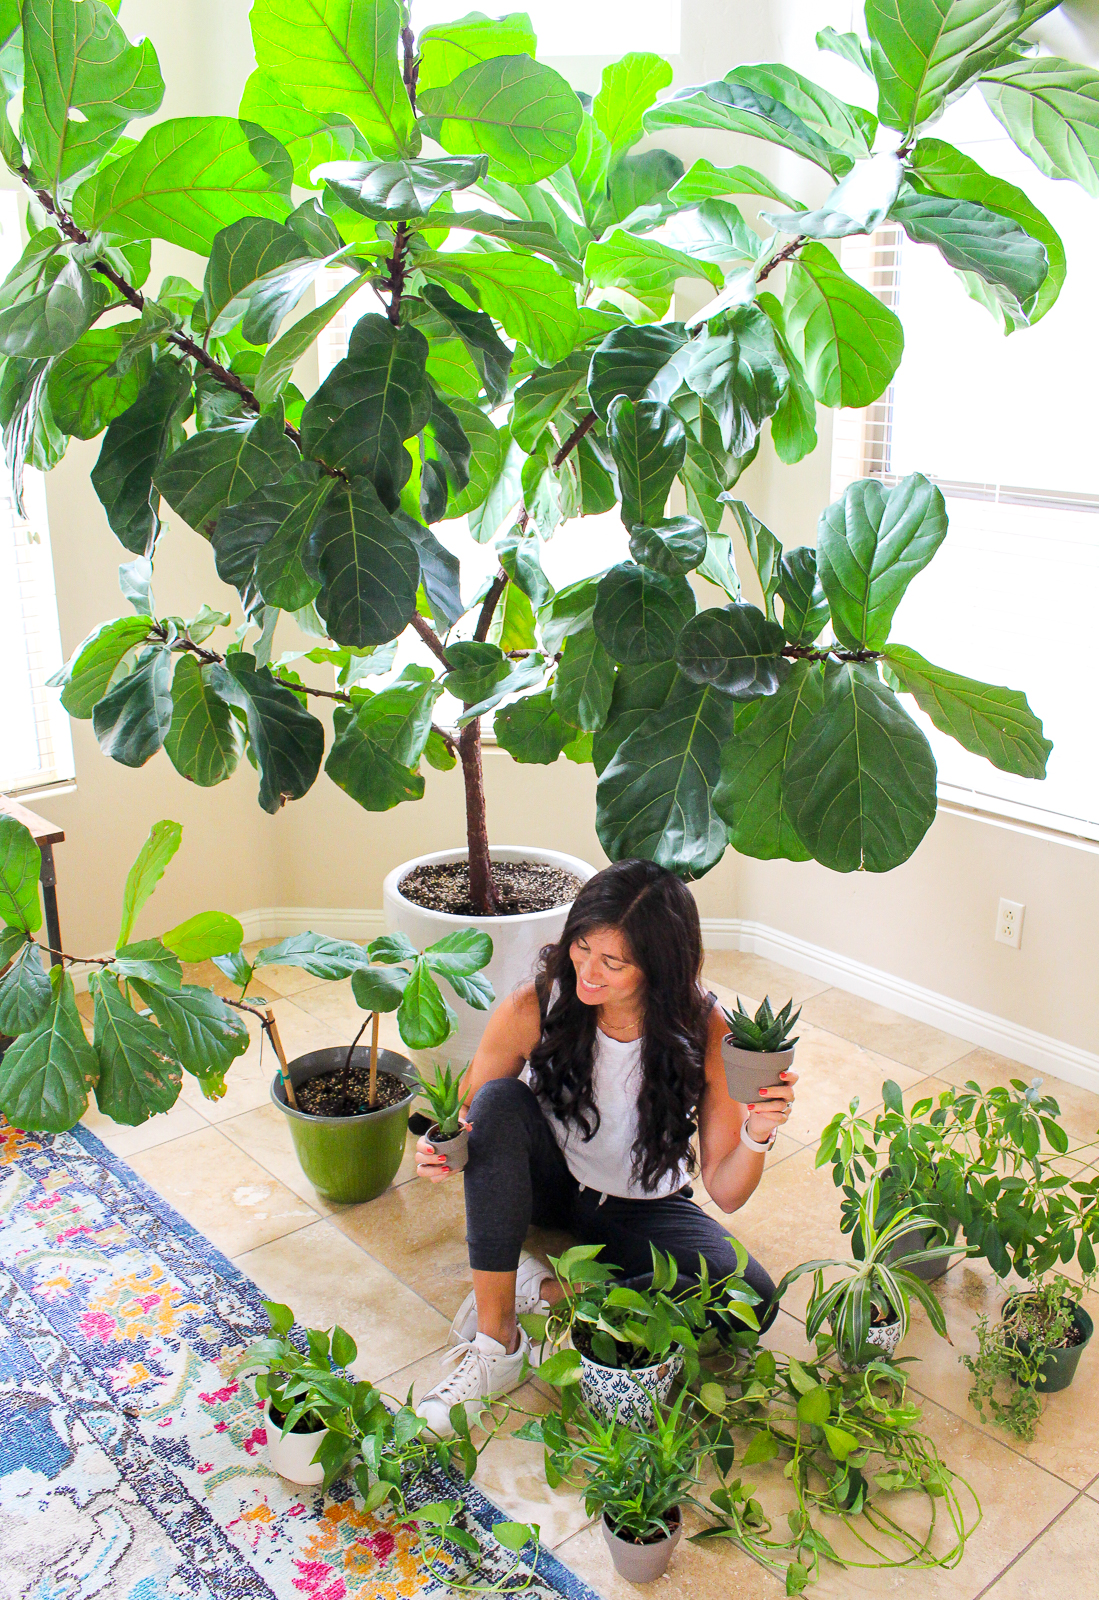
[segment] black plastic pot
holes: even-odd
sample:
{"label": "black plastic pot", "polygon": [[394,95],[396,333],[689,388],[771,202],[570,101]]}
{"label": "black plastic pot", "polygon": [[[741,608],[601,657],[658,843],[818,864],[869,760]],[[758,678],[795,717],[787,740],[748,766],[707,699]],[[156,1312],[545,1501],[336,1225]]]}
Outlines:
{"label": "black plastic pot", "polygon": [[[1038,1392],[1047,1393],[1060,1392],[1070,1385],[1075,1375],[1082,1353],[1091,1339],[1094,1329],[1092,1317],[1080,1306],[1073,1303],[1073,1318],[1076,1328],[1083,1336],[1080,1342],[1075,1345],[1049,1351],[1041,1362],[1035,1388]],[[1026,1296],[1014,1295],[1006,1302],[1001,1314],[1001,1320],[1005,1320],[1012,1307]],[[1016,1345],[1024,1355],[1029,1354],[1029,1342],[1022,1338]]]}
{"label": "black plastic pot", "polygon": [[[933,1247],[941,1242],[941,1228],[923,1228],[916,1227],[904,1230],[888,1254],[887,1261],[892,1264],[905,1255]],[[913,1264],[904,1269],[926,1282],[936,1281],[944,1275],[950,1263],[950,1257],[944,1255],[936,1259]],[[960,1224],[957,1219],[952,1219],[946,1242],[953,1243],[958,1233]]]}

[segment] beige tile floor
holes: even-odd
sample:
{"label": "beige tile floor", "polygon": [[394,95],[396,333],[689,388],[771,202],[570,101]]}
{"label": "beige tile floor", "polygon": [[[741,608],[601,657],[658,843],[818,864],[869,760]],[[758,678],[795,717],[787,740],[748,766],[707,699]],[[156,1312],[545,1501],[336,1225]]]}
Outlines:
{"label": "beige tile floor", "polygon": [[[190,1081],[173,1111],[138,1129],[121,1130],[92,1111],[87,1124],[272,1297],[290,1303],[303,1321],[323,1327],[341,1321],[359,1343],[356,1371],[394,1394],[420,1393],[434,1380],[451,1317],[469,1285],[460,1186],[416,1183],[410,1147],[393,1187],[373,1204],[340,1208],[319,1197],[297,1167],[285,1120],[268,1101],[273,1059],[254,1036],[250,1051],[233,1066],[227,1098],[211,1104]],[[967,1403],[968,1381],[957,1354],[975,1348],[972,1326],[981,1310],[994,1311],[1002,1297],[987,1267],[958,1260],[940,1285],[954,1347],[937,1338],[918,1309],[903,1352],[920,1358],[911,1379],[940,1452],[976,1488],[985,1513],[959,1567],[951,1571],[829,1569],[814,1591],[821,1599],[886,1592],[922,1600],[1031,1600],[1099,1592],[1099,1355],[1091,1348],[1071,1390],[1049,1398],[1037,1440],[1023,1447],[980,1421]],[[797,1107],[753,1199],[737,1220],[736,1234],[777,1276],[801,1259],[846,1253],[830,1171],[813,1166],[815,1140],[831,1115],[857,1095],[864,1114],[880,1104],[882,1080],[892,1077],[909,1100],[973,1078],[983,1086],[1033,1074],[1026,1068],[753,955],[723,952],[707,958],[706,979],[724,1001],[793,995],[803,1006]],[[602,1538],[574,1494],[546,1486],[538,1448],[500,1435],[484,1451],[476,1481],[511,1516],[540,1523],[545,1544],[608,1600],[625,1600],[631,1589],[612,1571]],[[319,984],[298,970],[270,969],[263,976],[289,1054],[349,1040],[362,1019],[344,984]],[[782,1586],[735,1546],[683,1543],[668,1574],[651,1591],[657,1599],[736,1600],[782,1594]],[[1051,1081],[1073,1140],[1095,1139],[1099,1127],[1099,1096]],[[803,1318],[808,1280],[792,1288],[767,1343],[793,1354],[805,1352]],[[528,1383],[514,1398],[533,1412],[547,1403],[537,1382]],[[382,1042],[400,1048],[392,1017],[385,1019]],[[1099,1162],[1099,1144],[1083,1157],[1085,1168]],[[782,1503],[781,1478],[772,1478],[776,1506]],[[221,976],[202,968],[198,982]],[[1099,1321],[1099,1295],[1088,1306]],[[766,1502],[765,1473],[756,1478]]]}

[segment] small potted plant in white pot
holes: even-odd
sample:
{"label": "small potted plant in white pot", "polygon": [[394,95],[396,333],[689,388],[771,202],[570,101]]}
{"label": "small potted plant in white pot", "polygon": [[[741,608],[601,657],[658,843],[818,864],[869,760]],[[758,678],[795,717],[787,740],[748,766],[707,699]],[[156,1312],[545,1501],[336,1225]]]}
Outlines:
{"label": "small potted plant in white pot", "polygon": [[341,1394],[332,1388],[333,1380],[340,1381],[333,1368],[344,1367],[356,1357],[356,1346],[347,1331],[336,1325],[330,1333],[314,1329],[305,1330],[309,1354],[303,1353],[289,1337],[295,1321],[293,1310],[282,1303],[263,1301],[270,1323],[270,1333],[248,1345],[234,1368],[234,1377],[253,1371],[256,1396],[263,1400],[268,1457],[273,1470],[289,1481],[308,1486],[321,1486],[326,1474],[320,1455],[329,1431],[329,1413],[340,1409]]}
{"label": "small potted plant in white pot", "polygon": [[[814,1340],[827,1322],[840,1364],[854,1371],[877,1359],[891,1359],[907,1329],[912,1296],[921,1302],[936,1333],[949,1340],[943,1309],[927,1285],[911,1270],[916,1264],[951,1253],[951,1245],[921,1249],[899,1256],[892,1255],[899,1237],[912,1230],[930,1227],[932,1220],[911,1207],[898,1212],[880,1229],[874,1220],[879,1213],[878,1176],[870,1181],[860,1205],[857,1231],[862,1251],[861,1259],[809,1261],[794,1268],[783,1277],[775,1294],[778,1300],[796,1278],[808,1272],[814,1273],[814,1288],[805,1315],[806,1336]],[[831,1270],[843,1275],[825,1288],[824,1275]]]}
{"label": "small potted plant in white pot", "polygon": [[418,1074],[419,1092],[429,1105],[434,1119],[425,1136],[436,1152],[445,1155],[450,1172],[458,1172],[466,1167],[468,1152],[468,1125],[463,1124],[461,1113],[462,1101],[461,1074],[454,1074],[448,1064],[444,1067],[437,1065],[433,1079]]}
{"label": "small potted plant in white pot", "polygon": [[800,1015],[800,1009],[791,1016],[792,999],[775,1014],[767,996],[753,1018],[744,1008],[738,995],[736,1011],[724,1014],[730,1030],[722,1041],[722,1055],[728,1090],[732,1099],[749,1105],[760,1099],[762,1088],[779,1086],[782,1074],[792,1066],[797,1037],[789,1037]]}

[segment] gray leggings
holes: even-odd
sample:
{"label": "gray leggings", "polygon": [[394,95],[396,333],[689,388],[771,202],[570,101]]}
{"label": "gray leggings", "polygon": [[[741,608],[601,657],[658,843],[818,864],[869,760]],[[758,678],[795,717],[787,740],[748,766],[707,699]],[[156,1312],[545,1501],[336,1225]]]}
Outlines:
{"label": "gray leggings", "polygon": [[[563,1154],[532,1090],[516,1078],[491,1079],[477,1093],[468,1112],[472,1126],[464,1185],[470,1265],[477,1271],[515,1271],[529,1225],[560,1229],[574,1235],[581,1243],[603,1244],[602,1258],[617,1267],[627,1279],[652,1272],[651,1243],[672,1256],[684,1277],[697,1277],[700,1257],[705,1258],[711,1282],[736,1272],[736,1257],[725,1226],[694,1203],[690,1187],[663,1198],[633,1199],[608,1196],[601,1205],[598,1192],[582,1188],[570,1172]],[[743,1276],[767,1305],[776,1288],[767,1271],[751,1256]]]}

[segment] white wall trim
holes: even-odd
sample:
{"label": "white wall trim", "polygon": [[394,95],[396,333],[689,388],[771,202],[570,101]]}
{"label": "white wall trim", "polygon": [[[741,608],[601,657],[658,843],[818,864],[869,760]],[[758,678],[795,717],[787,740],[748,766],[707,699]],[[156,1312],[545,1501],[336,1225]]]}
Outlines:
{"label": "white wall trim", "polygon": [[1092,1053],[889,973],[758,922],[736,918],[702,918],[703,945],[712,950],[739,950],[769,958],[1004,1056],[1042,1073],[1099,1093],[1099,1054]]}
{"label": "white wall trim", "polygon": [[[1059,1040],[759,922],[736,918],[701,918],[703,945],[712,950],[736,950],[761,955],[995,1052],[1036,1071],[1099,1093],[1099,1055]],[[245,941],[274,940],[309,930],[332,937],[367,942],[385,931],[384,912],[369,908],[260,907],[236,913],[245,930]],[[72,968],[76,989],[87,989],[86,969]]]}

